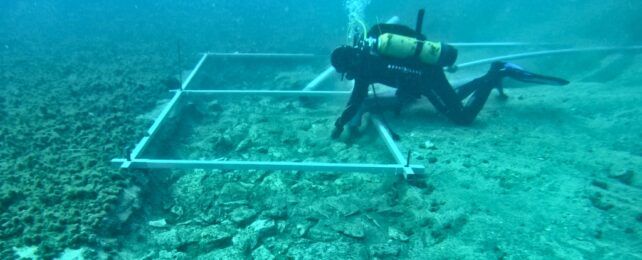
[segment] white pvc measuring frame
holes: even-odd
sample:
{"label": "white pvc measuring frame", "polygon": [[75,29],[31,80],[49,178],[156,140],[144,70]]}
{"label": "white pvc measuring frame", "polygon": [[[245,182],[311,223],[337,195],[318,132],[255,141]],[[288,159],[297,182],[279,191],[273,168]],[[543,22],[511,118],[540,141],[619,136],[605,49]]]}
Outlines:
{"label": "white pvc measuring frame", "polygon": [[[174,95],[142,138],[128,156],[128,158],[116,158],[111,161],[113,166],[125,169],[133,168],[196,169],[259,170],[291,170],[333,172],[360,172],[404,174],[404,176],[423,173],[425,168],[423,165],[411,165],[405,161],[399,148],[381,122],[375,117],[372,121],[377,127],[379,133],[396,163],[392,164],[339,163],[307,162],[269,161],[230,161],[208,160],[181,160],[140,158],[141,154],[148,146],[166,120],[171,110],[176,107],[183,95],[237,95],[284,96],[345,96],[350,95],[350,91],[319,91],[305,90],[298,91],[246,90],[208,90],[188,89],[193,78],[200,70],[207,58],[212,57],[241,58],[265,58],[269,59],[276,58],[282,59],[303,58],[311,58],[316,56],[312,54],[284,53],[204,53],[179,89],[173,91]],[[306,86],[314,89],[332,74],[325,71]]]}
{"label": "white pvc measuring frame", "polygon": [[[403,173],[405,177],[410,174],[423,173],[425,168],[423,165],[411,165],[405,161],[400,150],[379,118],[375,116],[371,118],[385,144],[397,163],[393,164],[364,164],[342,163],[298,162],[248,161],[185,160],[144,159],[138,157],[155,136],[171,110],[175,107],[182,95],[223,94],[227,95],[234,94],[270,96],[318,96],[349,95],[350,91],[314,91],[318,86],[334,74],[334,69],[330,66],[318,76],[307,84],[302,91],[273,91],[267,90],[247,91],[225,90],[186,90],[191,81],[208,57],[263,58],[309,58],[317,56],[313,54],[287,53],[211,53],[204,53],[195,67],[183,83],[180,89],[176,90],[172,98],[148,130],[146,135],[138,143],[126,159],[118,158],[112,160],[112,165],[122,168],[185,168],[194,169],[198,168],[244,170],[254,169],[261,170],[292,170],[315,171],[352,172]],[[499,60],[527,58],[579,52],[598,52],[641,51],[642,46],[636,46],[583,48],[575,48],[541,51],[501,56],[459,64],[455,67],[462,68],[487,63]],[[554,46],[558,44],[543,43],[537,44],[521,42],[492,42],[488,43],[452,43],[458,47],[475,47],[538,46]],[[387,23],[397,23],[399,18],[395,16],[388,20]]]}

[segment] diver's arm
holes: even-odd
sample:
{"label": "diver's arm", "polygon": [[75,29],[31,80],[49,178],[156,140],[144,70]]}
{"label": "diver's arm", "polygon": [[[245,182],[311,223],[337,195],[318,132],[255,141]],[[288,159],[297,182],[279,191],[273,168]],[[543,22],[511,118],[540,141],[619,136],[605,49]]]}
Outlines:
{"label": "diver's arm", "polygon": [[360,78],[356,78],[352,92],[349,100],[344,111],[343,111],[341,116],[335,121],[335,128],[332,134],[332,138],[336,138],[341,134],[344,125],[350,121],[357,113],[364,100],[367,96],[368,92],[368,81]]}

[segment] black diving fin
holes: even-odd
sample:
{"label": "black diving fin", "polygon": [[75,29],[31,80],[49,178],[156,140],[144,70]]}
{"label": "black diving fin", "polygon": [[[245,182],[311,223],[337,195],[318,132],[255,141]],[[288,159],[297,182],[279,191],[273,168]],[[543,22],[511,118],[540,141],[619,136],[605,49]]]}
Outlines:
{"label": "black diving fin", "polygon": [[555,77],[542,75],[526,71],[526,70],[516,64],[504,62],[496,62],[491,66],[495,66],[499,67],[499,72],[503,75],[521,82],[538,84],[549,85],[561,86],[566,85],[570,83],[569,81],[564,79]]}

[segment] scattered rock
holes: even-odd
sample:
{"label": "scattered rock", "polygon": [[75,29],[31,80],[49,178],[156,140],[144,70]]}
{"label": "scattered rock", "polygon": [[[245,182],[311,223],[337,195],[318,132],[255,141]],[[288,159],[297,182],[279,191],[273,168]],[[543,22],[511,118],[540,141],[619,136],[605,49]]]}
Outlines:
{"label": "scattered rock", "polygon": [[399,207],[388,207],[390,208],[385,208],[378,211],[377,213],[381,216],[387,218],[396,218],[402,216],[402,215],[407,212]]}
{"label": "scattered rock", "polygon": [[199,244],[202,248],[213,249],[222,248],[230,246],[232,241],[233,234],[231,230],[221,225],[216,225],[207,227],[201,231],[200,236]]}
{"label": "scattered rock", "polygon": [[246,200],[248,192],[248,189],[242,185],[238,183],[226,183],[220,190],[219,196],[217,201],[220,203],[226,203],[235,201],[239,201]]}
{"label": "scattered rock", "polygon": [[23,197],[23,194],[19,191],[11,189],[12,190],[5,190],[1,191],[0,196],[0,210],[4,211],[9,208],[9,206],[16,202],[19,198]]}
{"label": "scattered rock", "polygon": [[274,219],[285,219],[288,217],[288,213],[287,208],[283,207],[279,208],[274,208],[264,211],[263,214],[266,218],[267,217]]}
{"label": "scattered rock", "polygon": [[220,222],[223,217],[223,213],[221,208],[215,207],[214,208],[210,208],[207,212],[201,212],[197,217],[193,219],[195,222],[200,224],[204,226],[212,225]]}
{"label": "scattered rock", "polygon": [[339,232],[349,237],[355,238],[357,239],[361,239],[365,237],[365,231],[363,226],[359,224],[350,223],[346,223],[340,228]]}
{"label": "scattered rock", "polygon": [[424,143],[420,145],[420,148],[431,149],[431,150],[435,150],[437,149],[434,143],[429,140],[425,141]]}
{"label": "scattered rock", "polygon": [[338,240],[340,238],[339,234],[335,231],[324,226],[320,224],[317,224],[308,230],[307,235],[307,237],[311,239],[311,240],[327,242]]}
{"label": "scattered rock", "polygon": [[247,259],[247,256],[242,251],[237,248],[233,247],[226,247],[228,248],[220,249],[216,249],[212,250],[208,253],[201,255],[200,255],[196,258],[197,260],[228,259]]}
{"label": "scattered rock", "polygon": [[75,187],[65,191],[65,196],[66,194],[67,199],[74,200],[95,200],[98,194],[92,187]]}
{"label": "scattered rock", "polygon": [[122,229],[122,227],[127,221],[134,212],[139,209],[141,205],[140,198],[140,194],[141,190],[138,186],[132,185],[122,190],[120,193],[115,206],[113,207],[108,215],[102,219],[101,227],[104,233],[108,233],[115,232]]}
{"label": "scattered rock", "polygon": [[219,100],[215,100],[208,102],[206,105],[207,109],[212,112],[220,112],[224,110],[223,106],[221,105]]}
{"label": "scattered rock", "polygon": [[612,174],[608,177],[615,179],[616,179],[622,183],[627,185],[631,185],[633,181],[635,173],[634,172],[634,171],[630,169],[625,171],[613,174]]}
{"label": "scattered rock", "polygon": [[258,234],[259,235],[259,239],[262,239],[266,237],[275,235],[277,230],[276,225],[274,220],[268,219],[259,219],[252,223],[248,228],[252,230]]}
{"label": "scattered rock", "polygon": [[[278,174],[281,172],[272,173],[266,174],[262,181],[261,180],[260,187],[263,189],[260,191],[270,194],[283,194],[287,192],[288,186],[284,181],[283,174]],[[282,203],[272,202],[272,204],[279,204],[283,205]],[[287,198],[283,198],[284,201],[287,201]]]}
{"label": "scattered rock", "polygon": [[436,163],[437,162],[437,158],[435,157],[429,157],[428,160],[429,163],[432,164]]}
{"label": "scattered rock", "polygon": [[250,147],[251,143],[251,140],[248,138],[247,138],[243,140],[236,146],[235,151],[238,152],[242,152],[246,150]]}
{"label": "scattered rock", "polygon": [[367,259],[367,255],[365,255],[366,250],[363,250],[362,246],[346,242],[318,242],[311,244],[303,243],[293,246],[287,253],[287,259]]}
{"label": "scattered rock", "polygon": [[236,223],[242,226],[244,226],[251,222],[253,218],[257,216],[259,214],[256,210],[244,207],[240,208],[238,208],[231,212],[230,217],[231,220]]}
{"label": "scattered rock", "polygon": [[389,227],[388,230],[388,236],[390,239],[399,241],[403,242],[407,242],[409,239],[409,237],[401,231],[400,230],[393,227]]}
{"label": "scattered rock", "polygon": [[149,221],[148,224],[149,226],[153,227],[162,228],[167,226],[167,223],[165,219],[158,219],[160,220]]}
{"label": "scattered rock", "polygon": [[178,205],[175,205],[171,207],[170,212],[175,215],[177,219],[183,216],[184,212],[184,210],[182,206]]}
{"label": "scattered rock", "polygon": [[592,205],[597,208],[605,211],[610,209],[614,207],[614,205],[606,201],[603,197],[601,193],[597,192],[595,193],[589,197],[589,201],[590,200]]}
{"label": "scattered rock", "polygon": [[399,254],[401,250],[401,246],[400,246],[396,244],[384,243],[379,243],[381,244],[376,244],[372,245],[368,248],[369,254],[372,257],[397,257]]}
{"label": "scattered rock", "polygon": [[271,260],[275,259],[274,255],[264,246],[259,246],[258,248],[253,251],[251,255],[253,260]]}
{"label": "scattered rock", "polygon": [[607,190],[608,188],[608,184],[605,182],[597,180],[593,180],[591,183],[592,185],[600,188],[603,189]]}
{"label": "scattered rock", "polygon": [[445,203],[446,202],[435,201],[437,200],[432,200],[430,206],[429,211],[432,212],[436,212],[440,210],[441,208]]}
{"label": "scattered rock", "polygon": [[442,219],[440,219],[441,225],[433,229],[430,233],[431,234],[424,237],[426,244],[431,245],[437,244],[442,242],[449,236],[459,233],[462,229],[464,225],[468,222],[466,215],[462,212],[453,212],[442,215]]}
{"label": "scattered rock", "polygon": [[212,142],[212,147],[218,150],[225,151],[226,151],[230,150],[234,148],[235,143],[231,138],[229,135],[218,135],[220,136],[215,136],[210,139]]}
{"label": "scattered rock", "polygon": [[241,232],[238,233],[232,240],[235,247],[245,254],[249,254],[254,248],[256,248],[259,242],[259,238],[258,233],[257,233],[250,229],[246,229]]}
{"label": "scattered rock", "polygon": [[181,243],[179,239],[178,234],[176,229],[172,229],[167,231],[159,233],[155,233],[154,237],[154,242],[159,246],[162,248],[170,249],[174,249],[179,247]]}
{"label": "scattered rock", "polygon": [[300,224],[296,224],[294,231],[294,235],[298,237],[303,237],[308,231],[310,227],[311,226],[309,222],[304,223],[306,224],[298,223]]}
{"label": "scattered rock", "polygon": [[341,154],[347,149],[347,145],[345,143],[341,142],[334,142],[330,144],[330,147],[333,153],[336,154]]}
{"label": "scattered rock", "polygon": [[161,250],[162,251],[158,252],[158,257],[154,258],[150,256],[149,259],[169,260],[187,260],[191,258],[188,255],[188,254],[174,250],[173,251]]}

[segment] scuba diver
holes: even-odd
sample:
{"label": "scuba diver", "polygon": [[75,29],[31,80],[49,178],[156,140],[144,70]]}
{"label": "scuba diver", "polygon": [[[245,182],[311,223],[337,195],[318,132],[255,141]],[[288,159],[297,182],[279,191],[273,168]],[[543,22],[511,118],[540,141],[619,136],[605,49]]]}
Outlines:
{"label": "scuba diver", "polygon": [[[370,112],[378,112],[383,107],[391,109],[398,115],[404,105],[412,102],[424,95],[438,111],[457,124],[465,125],[471,123],[485,104],[493,88],[497,88],[503,97],[502,80],[507,77],[523,82],[553,85],[565,85],[570,82],[563,79],[531,73],[514,64],[500,61],[492,63],[486,74],[455,88],[450,84],[445,75],[444,67],[452,68],[457,58],[457,50],[452,46],[445,43],[426,41],[426,37],[421,32],[424,9],[419,11],[416,30],[403,25],[389,24],[376,24],[362,37],[354,37],[353,46],[342,46],[334,50],[331,55],[331,63],[337,72],[349,80],[354,79],[354,86],[351,95],[344,111],[336,121],[331,136],[334,140],[340,136],[347,124],[351,136],[357,135],[363,113]],[[373,83],[380,83],[396,89],[395,93],[376,93]],[[369,86],[372,86],[373,97],[368,97]],[[395,139],[400,138],[387,127]]]}

